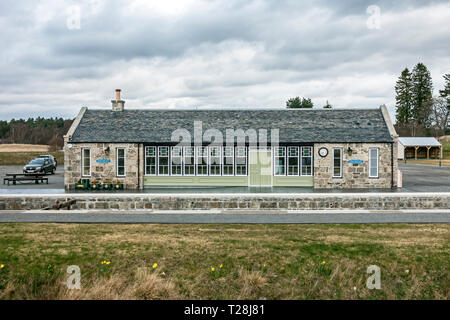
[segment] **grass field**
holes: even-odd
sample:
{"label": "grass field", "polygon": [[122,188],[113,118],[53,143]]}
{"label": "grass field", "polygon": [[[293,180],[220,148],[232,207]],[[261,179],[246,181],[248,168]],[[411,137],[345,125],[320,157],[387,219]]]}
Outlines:
{"label": "grass field", "polygon": [[[263,299],[449,299],[449,244],[450,225],[259,225],[110,225],[50,224],[1,224],[0,229],[0,265],[0,299]],[[70,265],[78,265],[81,270],[81,290],[68,290],[65,285],[68,275],[65,269]],[[366,288],[368,265],[378,265],[381,269],[381,290]]]}
{"label": "grass field", "polygon": [[43,154],[52,154],[56,158],[58,165],[62,165],[64,162],[64,153],[59,151],[55,152],[50,152],[0,152],[0,166],[9,165],[25,165],[34,158],[38,157]]}
{"label": "grass field", "polygon": [[22,144],[0,144],[0,152],[48,152],[49,150],[49,146],[47,145],[42,145]]}

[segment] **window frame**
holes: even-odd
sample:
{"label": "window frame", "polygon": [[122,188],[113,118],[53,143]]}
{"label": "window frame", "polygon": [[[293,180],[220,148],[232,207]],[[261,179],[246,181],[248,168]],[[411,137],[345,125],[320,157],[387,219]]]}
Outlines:
{"label": "window frame", "polygon": [[[196,148],[193,146],[187,146],[183,147],[183,176],[196,176]],[[189,157],[193,159],[193,163],[187,164],[186,162],[187,154],[186,149],[189,148],[192,150],[192,155]],[[193,174],[189,173],[188,175],[186,172],[186,166],[192,166],[194,170],[193,169]]]}
{"label": "window frame", "polygon": [[[379,148],[377,147],[371,147],[373,148],[369,148],[369,178],[379,178]],[[375,150],[376,152],[376,174],[375,176],[371,175],[372,167],[372,161],[371,152]]]}
{"label": "window frame", "polygon": [[[172,176],[183,176],[183,148],[180,146],[171,146],[170,149],[170,167],[169,174]],[[177,166],[179,166],[180,172],[181,173],[173,173],[173,168]],[[178,164],[173,164],[173,160],[174,158],[178,158],[180,159],[180,163]],[[180,152],[179,155],[175,156],[174,155],[174,150],[177,150],[174,148],[178,148]]]}
{"label": "window frame", "polygon": [[[308,177],[313,176],[314,162],[313,156],[314,152],[314,147],[312,146],[302,146],[300,149],[299,155],[300,161],[299,159],[300,164],[299,175]],[[309,165],[310,169],[310,174],[303,174],[303,158],[310,158],[311,160],[311,164]],[[310,153],[310,155],[308,156],[303,156],[303,153],[304,149],[309,149]],[[342,169],[342,164],[341,167]]]}
{"label": "window frame", "polygon": [[[337,148],[332,148],[332,177],[335,178],[342,178],[343,176],[343,148],[341,147],[335,147]],[[335,175],[335,150],[339,150],[340,152],[340,171],[339,175]]]}
{"label": "window frame", "polygon": [[[245,146],[235,146],[234,155],[235,172],[235,176],[248,176],[248,148]],[[239,158],[244,158],[245,160],[245,174],[238,174],[238,169],[237,171],[238,166],[242,166],[242,164],[239,164],[237,160]],[[237,150],[241,148],[243,148],[244,152],[244,156],[238,156],[238,154]]]}
{"label": "window frame", "polygon": [[[92,172],[91,167],[92,167],[91,154],[91,148],[82,148],[81,160],[81,171],[82,177],[90,177],[92,176]],[[88,150],[89,152],[89,174],[85,174],[84,172],[85,172],[85,151]]]}
{"label": "window frame", "polygon": [[[222,148],[219,146],[212,146],[208,147],[208,172],[210,176],[221,176],[222,174]],[[216,168],[218,167],[219,171],[219,173],[212,173],[212,167],[213,165],[217,167]],[[212,158],[217,158],[219,159],[219,163],[217,164],[218,163],[213,164],[212,162]],[[213,150],[218,150],[218,155],[214,156],[211,155],[212,151]]]}
{"label": "window frame", "polygon": [[[274,176],[286,176],[287,172],[286,167],[286,147],[282,146],[276,146],[278,147],[273,147],[273,170]],[[284,169],[282,174],[279,174],[277,170],[277,158],[284,158]],[[279,156],[279,149],[281,149],[284,151],[282,156]]]}
{"label": "window frame", "polygon": [[[288,176],[299,176],[300,174],[300,168],[301,166],[299,161],[300,155],[299,149],[300,151],[303,149],[296,146],[290,146],[286,148],[285,159],[286,157],[286,165],[287,163],[286,169],[287,167],[286,174]],[[290,174],[289,170],[291,166],[289,163],[290,158],[295,159],[296,157],[297,161],[297,174]],[[291,156],[290,153],[291,149],[292,149],[296,150],[297,156]]]}
{"label": "window frame", "polygon": [[[126,148],[124,147],[117,147],[116,150],[116,176],[119,177],[126,177]],[[123,175],[119,174],[119,150],[123,150],[123,162],[124,160],[123,171],[125,173],[121,174]]]}
{"label": "window frame", "polygon": [[[222,148],[222,175],[225,176],[234,176],[235,174],[235,170],[234,166],[235,162],[234,155],[235,154],[234,150],[234,146],[225,146],[223,147]],[[232,174],[226,174],[225,171],[225,166],[230,167],[231,165],[232,170]],[[231,158],[232,162],[231,164],[225,164],[225,159],[228,159],[226,158]],[[230,156],[226,156],[226,151],[227,149],[232,151],[232,155]]]}
{"label": "window frame", "polygon": [[[208,176],[209,174],[209,160],[208,162],[209,156],[209,151],[207,146],[198,146],[200,147],[195,147],[195,153],[196,171],[196,175],[199,176]],[[203,166],[206,166],[206,174],[199,174],[199,170],[198,170],[200,165],[201,165],[203,169]],[[206,150],[206,157],[203,152],[202,151],[202,156],[199,156],[199,150]],[[199,159],[204,159],[206,158],[206,164],[201,163],[200,164]]]}
{"label": "window frame", "polygon": [[[168,146],[158,146],[157,161],[157,175],[160,176],[169,176],[170,174],[170,147]],[[161,174],[160,171],[160,159],[163,158],[167,158],[167,165],[163,165],[167,167],[167,174]],[[160,157],[160,149],[162,149],[163,148],[167,148],[167,156]]]}
{"label": "window frame", "polygon": [[[158,167],[157,154],[158,151],[156,146],[145,146],[144,153],[144,164],[145,166],[144,171],[144,175],[147,176],[156,176],[158,171]],[[155,160],[154,166],[155,168],[154,174],[148,173],[147,172],[147,167],[149,167],[152,165],[148,165],[147,160],[148,162],[148,158],[154,158]],[[152,156],[147,155],[147,149],[150,149],[151,147],[154,151],[154,155]]]}

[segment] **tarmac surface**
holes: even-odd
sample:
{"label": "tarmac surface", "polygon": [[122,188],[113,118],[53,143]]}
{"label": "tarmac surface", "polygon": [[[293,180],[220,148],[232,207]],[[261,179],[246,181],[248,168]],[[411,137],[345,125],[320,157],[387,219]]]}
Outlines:
{"label": "tarmac surface", "polygon": [[311,224],[315,223],[330,224],[404,223],[450,223],[450,210],[434,210],[420,211],[416,210],[380,211],[376,212],[368,210],[336,211],[317,211],[301,212],[292,213],[276,211],[272,212],[262,211],[255,213],[248,213],[188,212],[152,212],[152,211],[136,213],[136,211],[111,213],[112,212],[73,211],[45,212],[39,211],[21,212],[1,211],[0,216],[0,223],[16,223],[20,222],[37,223],[86,223],[95,224],[99,223],[128,224],[156,223],[161,224],[220,224],[224,223],[231,224]]}

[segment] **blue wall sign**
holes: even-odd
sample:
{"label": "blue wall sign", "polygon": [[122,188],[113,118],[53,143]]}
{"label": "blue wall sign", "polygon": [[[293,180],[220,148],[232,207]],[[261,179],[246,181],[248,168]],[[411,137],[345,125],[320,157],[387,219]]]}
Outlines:
{"label": "blue wall sign", "polygon": [[355,164],[359,164],[364,162],[363,160],[357,159],[351,159],[353,160],[348,160],[349,163]]}
{"label": "blue wall sign", "polygon": [[111,160],[102,158],[103,159],[97,159],[96,162],[98,163],[105,164],[111,162]]}

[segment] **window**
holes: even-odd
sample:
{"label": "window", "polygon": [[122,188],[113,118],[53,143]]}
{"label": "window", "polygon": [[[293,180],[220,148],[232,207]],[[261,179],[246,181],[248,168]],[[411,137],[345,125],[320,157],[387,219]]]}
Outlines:
{"label": "window", "polygon": [[145,150],[145,175],[156,175],[156,147],[146,147]]}
{"label": "window", "polygon": [[171,147],[171,175],[182,175],[182,147],[178,146],[174,146],[176,147]]}
{"label": "window", "polygon": [[184,160],[183,165],[184,163],[184,175],[191,176],[195,175],[195,151],[194,147],[188,146],[190,147],[184,147]]}
{"label": "window", "polygon": [[281,176],[286,175],[286,153],[285,155],[286,150],[285,147],[275,147],[274,150],[274,161],[275,169],[274,171],[276,176]]}
{"label": "window", "polygon": [[125,176],[125,149],[123,148],[117,148],[116,151],[116,172],[117,176]]}
{"label": "window", "polygon": [[297,147],[288,147],[288,176],[297,176],[299,173],[299,148]]}
{"label": "window", "polygon": [[235,148],[235,152],[236,158],[235,156],[236,174],[238,176],[243,176],[247,175],[247,156],[246,147],[240,146]]}
{"label": "window", "polygon": [[82,150],[82,175],[85,176],[90,176],[91,174],[91,162],[90,155],[91,157],[90,150],[91,149],[84,148]]}
{"label": "window", "polygon": [[209,160],[209,164],[210,168],[209,172],[211,176],[221,175],[221,158],[222,160],[221,151],[221,147],[215,146],[211,146],[213,147],[209,147],[209,156],[210,156]]}
{"label": "window", "polygon": [[342,149],[340,148],[337,148],[333,149],[333,177],[342,177]]}
{"label": "window", "polygon": [[196,156],[197,160],[196,165],[197,163],[197,175],[208,175],[208,158],[207,147],[196,147],[197,154]]}
{"label": "window", "polygon": [[369,151],[369,177],[378,178],[378,148],[370,148]]}
{"label": "window", "polygon": [[165,146],[163,147],[158,147],[158,174],[161,175],[169,175],[169,147]]}
{"label": "window", "polygon": [[312,156],[313,152],[312,151],[312,147],[302,147],[301,150],[301,175],[304,176],[312,176]]}
{"label": "window", "polygon": [[224,147],[223,150],[223,175],[234,175],[234,147]]}

